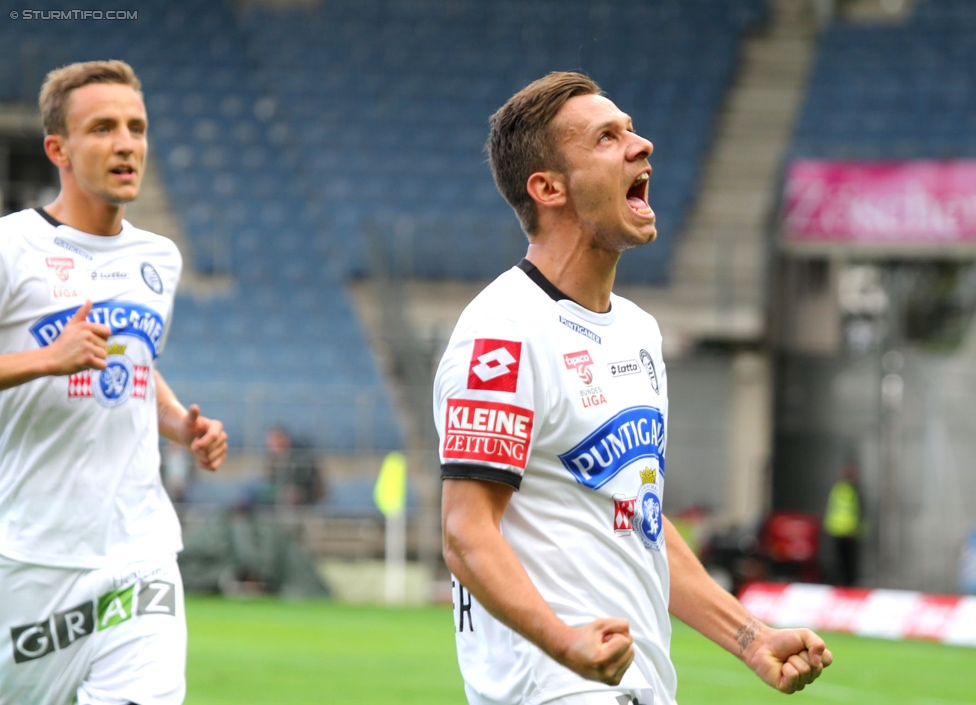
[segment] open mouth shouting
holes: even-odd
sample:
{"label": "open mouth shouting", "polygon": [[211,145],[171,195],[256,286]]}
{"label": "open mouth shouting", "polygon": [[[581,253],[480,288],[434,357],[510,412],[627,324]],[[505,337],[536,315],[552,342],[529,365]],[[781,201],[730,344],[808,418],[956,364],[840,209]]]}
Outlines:
{"label": "open mouth shouting", "polygon": [[654,218],[654,213],[647,201],[648,189],[649,172],[642,172],[634,181],[627,192],[626,197],[629,206],[635,213],[644,218]]}
{"label": "open mouth shouting", "polygon": [[110,169],[110,172],[125,181],[133,181],[136,177],[136,172],[134,168],[128,164],[121,164]]}

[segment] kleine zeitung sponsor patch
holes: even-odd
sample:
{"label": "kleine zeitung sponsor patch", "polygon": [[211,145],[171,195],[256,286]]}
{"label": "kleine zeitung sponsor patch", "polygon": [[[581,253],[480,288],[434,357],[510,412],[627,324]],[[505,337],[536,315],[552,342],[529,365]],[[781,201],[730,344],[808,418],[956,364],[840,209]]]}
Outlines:
{"label": "kleine zeitung sponsor patch", "polygon": [[448,399],[446,423],[442,450],[444,459],[499,463],[525,469],[534,416],[533,410],[507,404],[479,400],[459,399]]}

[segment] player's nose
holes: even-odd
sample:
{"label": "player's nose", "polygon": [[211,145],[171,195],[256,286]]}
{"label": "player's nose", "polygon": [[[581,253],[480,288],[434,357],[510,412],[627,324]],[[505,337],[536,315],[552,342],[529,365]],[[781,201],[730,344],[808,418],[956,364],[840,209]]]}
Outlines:
{"label": "player's nose", "polygon": [[654,149],[653,143],[636,133],[632,133],[632,142],[630,149],[631,159],[636,160],[646,159],[650,157]]}

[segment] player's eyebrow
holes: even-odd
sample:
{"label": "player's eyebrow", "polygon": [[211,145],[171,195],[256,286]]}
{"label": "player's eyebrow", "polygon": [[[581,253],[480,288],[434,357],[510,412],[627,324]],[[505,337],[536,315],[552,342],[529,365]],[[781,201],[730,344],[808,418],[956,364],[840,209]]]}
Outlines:
{"label": "player's eyebrow", "polygon": [[594,133],[601,134],[605,131],[619,128],[623,124],[624,129],[628,131],[634,131],[632,119],[627,115],[625,114],[621,117],[609,119],[595,127],[593,131]]}
{"label": "player's eyebrow", "polygon": [[93,116],[87,123],[87,127],[92,128],[99,126],[106,126],[110,127],[118,124],[118,120],[114,117],[101,115],[103,116]]}

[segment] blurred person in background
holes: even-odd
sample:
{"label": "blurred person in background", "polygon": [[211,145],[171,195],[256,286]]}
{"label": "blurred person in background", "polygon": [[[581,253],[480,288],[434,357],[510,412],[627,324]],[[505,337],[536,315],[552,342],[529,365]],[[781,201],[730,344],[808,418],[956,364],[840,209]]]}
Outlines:
{"label": "blurred person in background", "polygon": [[842,466],[839,478],[829,492],[823,523],[825,532],[832,537],[835,553],[837,585],[845,586],[855,586],[858,579],[860,544],[863,533],[862,502],[858,482],[858,468],[856,463],[849,459]]}
{"label": "blurred person in background", "polygon": [[525,259],[491,283],[462,313],[439,366],[434,385],[435,420],[440,438],[444,557],[454,576],[456,645],[467,698],[471,704],[662,705],[674,703],[678,681],[670,657],[670,612],[742,660],[769,685],[789,694],[811,683],[833,659],[822,639],[808,629],[773,629],[759,621],[711,578],[661,510],[665,475],[667,384],[658,325],[651,316],[612,292],[616,264],[623,251],[655,240],[656,218],[647,200],[652,144],[635,132],[631,120],[585,75],[557,71],[525,87],[492,116],[487,150],[497,186],[516,213],[530,241]]}
{"label": "blurred person in background", "polygon": [[296,441],[284,427],[276,425],[268,429],[265,438],[266,453],[264,485],[261,498],[262,503],[290,505],[307,505],[314,504],[326,496],[326,488],[314,449]]}
{"label": "blurred person in background", "polygon": [[0,219],[0,704],[163,705],[182,703],[185,692],[186,632],[182,583],[175,555],[182,549],[180,524],[160,478],[160,435],[187,448],[202,468],[215,471],[225,458],[228,441],[221,422],[202,416],[196,404],[186,410],[154,366],[167,337],[183,259],[171,240],[139,229],[123,219],[125,204],[137,197],[146,166],[148,120],[139,81],[130,66],[117,60],[71,64],[49,73],[40,93],[45,151],[60,173],[60,194],[47,207],[20,211]]}

